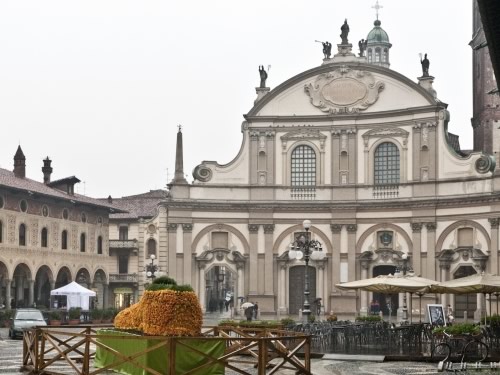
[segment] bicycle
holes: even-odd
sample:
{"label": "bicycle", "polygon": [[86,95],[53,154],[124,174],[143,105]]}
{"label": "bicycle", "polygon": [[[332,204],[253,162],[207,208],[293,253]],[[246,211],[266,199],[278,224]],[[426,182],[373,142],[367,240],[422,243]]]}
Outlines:
{"label": "bicycle", "polygon": [[459,336],[450,335],[444,330],[445,339],[446,341],[440,343],[434,347],[431,353],[431,359],[440,361],[441,362],[446,362],[453,356],[458,356],[462,363],[468,360],[479,362],[483,362],[488,357],[489,351],[488,345],[481,340],[479,335],[475,336],[470,334],[463,334]]}

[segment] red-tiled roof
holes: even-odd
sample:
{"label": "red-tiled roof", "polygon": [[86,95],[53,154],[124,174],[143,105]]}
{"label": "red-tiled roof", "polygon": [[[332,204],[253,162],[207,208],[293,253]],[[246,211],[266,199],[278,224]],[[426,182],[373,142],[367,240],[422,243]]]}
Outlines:
{"label": "red-tiled roof", "polygon": [[124,212],[124,211],[108,203],[101,200],[92,198],[80,194],[69,195],[59,190],[46,185],[40,182],[27,178],[21,178],[15,177],[14,173],[6,169],[0,168],[0,188],[6,188],[33,193],[53,198],[57,198],[66,201],[73,202],[108,209],[117,212]]}

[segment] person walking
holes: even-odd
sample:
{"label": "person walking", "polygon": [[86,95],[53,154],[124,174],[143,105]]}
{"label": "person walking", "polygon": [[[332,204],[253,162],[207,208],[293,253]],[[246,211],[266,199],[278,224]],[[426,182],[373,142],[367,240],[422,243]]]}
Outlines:
{"label": "person walking", "polygon": [[257,319],[258,317],[258,304],[256,303],[255,302],[253,307],[254,313],[254,319]]}

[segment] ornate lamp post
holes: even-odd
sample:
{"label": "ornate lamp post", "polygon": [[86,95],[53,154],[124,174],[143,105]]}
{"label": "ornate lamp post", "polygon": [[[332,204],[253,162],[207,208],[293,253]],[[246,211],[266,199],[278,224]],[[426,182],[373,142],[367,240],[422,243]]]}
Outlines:
{"label": "ornate lamp post", "polygon": [[293,243],[290,244],[290,249],[287,256],[292,260],[295,259],[300,260],[304,257],[305,265],[304,301],[302,310],[304,322],[308,323],[310,314],[311,314],[309,298],[310,293],[309,286],[309,281],[308,268],[309,260],[324,260],[325,254],[322,250],[322,245],[319,241],[310,239],[310,234],[309,230],[311,226],[311,220],[303,220],[303,226],[306,232],[306,233],[298,236]]}
{"label": "ornate lamp post", "polygon": [[[413,270],[411,266],[410,264],[409,266],[409,258],[407,253],[403,253],[401,257],[402,261],[401,261],[396,269],[395,274],[395,276],[406,276],[407,272],[409,273],[407,274],[413,274]],[[403,296],[403,301],[402,320],[406,322],[408,320],[407,297],[407,293],[405,292]]]}
{"label": "ornate lamp post", "polygon": [[146,277],[147,278],[152,280],[156,277],[162,276],[163,274],[159,265],[155,262],[156,257],[153,253],[150,256],[150,263],[146,264],[144,267],[144,273]]}

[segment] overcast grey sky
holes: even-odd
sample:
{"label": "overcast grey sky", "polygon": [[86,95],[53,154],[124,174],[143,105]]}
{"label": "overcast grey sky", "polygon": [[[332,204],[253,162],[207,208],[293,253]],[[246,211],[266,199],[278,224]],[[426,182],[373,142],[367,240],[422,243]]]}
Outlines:
{"label": "overcast grey sky", "polygon": [[[20,141],[27,159],[27,177],[42,181],[42,159],[48,155],[53,161],[53,179],[75,175],[83,181],[77,191],[95,197],[120,197],[163,187],[174,176],[176,125],[183,124],[184,168],[190,182],[192,169],[203,160],[214,160],[224,164],[232,160],[240,149],[242,116],[251,109],[259,82],[258,65],[271,66],[267,83],[272,89],[288,78],[322,63],[322,46],[313,40],[327,40],[334,44],[340,43],[340,27],[346,17],[350,26],[349,41],[355,45],[373,28],[375,0],[308,0],[222,0],[164,1],[144,0],[130,1],[120,0],[44,1],[2,0],[0,7],[0,167],[12,170],[14,153]],[[471,50],[468,44],[472,36],[472,0],[421,0],[417,1],[381,0],[380,20],[393,45],[390,54],[391,68],[415,81],[421,74],[418,52],[427,53],[430,60],[430,74],[436,77],[434,84],[439,99],[449,104],[451,115],[450,131],[460,135],[462,148],[472,148],[472,97]]]}

